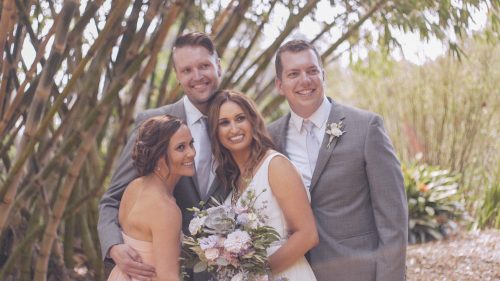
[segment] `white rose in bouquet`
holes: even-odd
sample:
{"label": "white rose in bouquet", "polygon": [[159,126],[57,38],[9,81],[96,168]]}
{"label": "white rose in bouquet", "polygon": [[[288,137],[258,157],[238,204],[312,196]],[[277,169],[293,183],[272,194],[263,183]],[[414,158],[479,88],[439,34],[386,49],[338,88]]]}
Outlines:
{"label": "white rose in bouquet", "polygon": [[246,249],[250,246],[251,238],[249,234],[245,231],[239,230],[235,230],[235,231],[229,234],[228,234],[227,238],[224,242],[224,248],[228,251],[234,253],[238,253]]}
{"label": "white rose in bouquet", "polygon": [[191,234],[191,235],[195,235],[201,228],[204,224],[206,219],[206,217],[194,217],[190,222],[189,226],[189,230]]}

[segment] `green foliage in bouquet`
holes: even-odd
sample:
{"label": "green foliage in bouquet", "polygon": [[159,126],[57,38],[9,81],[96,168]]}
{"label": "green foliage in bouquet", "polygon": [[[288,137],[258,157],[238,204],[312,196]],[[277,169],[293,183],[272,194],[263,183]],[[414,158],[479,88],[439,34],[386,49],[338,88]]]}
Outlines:
{"label": "green foliage in bouquet", "polygon": [[415,163],[408,166],[403,166],[403,173],[405,181],[405,188],[408,200],[409,222],[409,244],[422,243],[433,240],[438,240],[446,237],[449,233],[457,228],[456,221],[462,217],[464,208],[462,197],[458,192],[459,188],[458,182],[459,176],[453,175],[447,170],[443,170],[436,166]]}

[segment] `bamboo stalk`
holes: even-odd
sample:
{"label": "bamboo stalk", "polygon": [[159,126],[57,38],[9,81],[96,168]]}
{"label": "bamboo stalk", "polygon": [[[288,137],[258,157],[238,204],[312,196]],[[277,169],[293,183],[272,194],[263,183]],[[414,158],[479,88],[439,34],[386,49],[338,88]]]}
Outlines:
{"label": "bamboo stalk", "polygon": [[282,95],[275,95],[270,101],[262,110],[262,114],[265,116],[267,116],[271,115],[272,112],[276,110],[274,109],[281,104],[285,99]]}
{"label": "bamboo stalk", "polygon": [[17,190],[17,185],[22,175],[22,169],[26,160],[32,152],[37,141],[49,125],[52,118],[63,103],[65,98],[70,92],[75,85],[77,78],[81,76],[86,65],[98,48],[103,44],[107,34],[112,27],[122,16],[125,10],[128,5],[128,1],[120,1],[117,6],[110,15],[103,30],[87,53],[84,59],[79,63],[77,68],[74,72],[63,91],[56,99],[53,105],[40,124],[37,130],[31,138],[30,142],[25,145],[17,160],[12,167],[4,184],[0,190],[0,197],[3,199],[0,202],[0,232],[2,232],[12,205],[12,202]]}
{"label": "bamboo stalk", "polygon": [[258,104],[264,100],[264,98],[268,96],[268,94],[272,92],[272,91],[275,87],[275,79],[273,78],[271,78],[262,90],[256,92],[255,96],[253,97],[255,102]]}
{"label": "bamboo stalk", "polygon": [[[49,57],[47,67],[42,71],[42,75],[29,109],[27,120],[25,126],[25,130],[19,146],[18,151],[23,151],[34,138],[33,136],[44,111],[45,106],[49,96],[50,90],[52,86],[52,77],[56,71],[56,67],[60,62],[61,54],[64,50],[67,37],[67,33],[72,16],[77,7],[76,2],[69,0],[64,2],[65,3],[61,11],[61,20],[56,29],[56,34],[51,53]],[[7,190],[9,197],[3,198],[4,200],[0,206],[0,210],[7,209],[0,217],[0,230],[3,230],[6,218],[9,212],[10,205],[15,194],[15,190],[24,172],[20,171],[14,178],[13,184],[14,188]],[[4,204],[8,206],[3,207]]]}
{"label": "bamboo stalk", "polygon": [[[270,62],[272,57],[281,44],[286,38],[295,28],[302,20],[305,16],[311,12],[313,8],[318,4],[318,0],[313,0],[307,2],[298,14],[290,16],[284,29],[280,34],[276,40],[263,52],[259,58],[254,61],[254,63],[258,63],[257,69],[255,70],[253,74],[245,83],[242,87],[242,92],[247,92],[250,88],[255,82],[258,76],[263,72]],[[235,84],[239,84],[238,83],[245,74],[246,70],[240,77]]]}
{"label": "bamboo stalk", "polygon": [[[3,136],[7,127],[8,120],[11,120],[14,114],[18,109],[21,102],[25,94],[24,90],[28,83],[33,82],[32,79],[35,72],[38,64],[43,58],[45,51],[46,44],[55,32],[55,25],[53,25],[49,31],[45,38],[39,46],[34,60],[30,68],[26,74],[26,77],[21,85],[17,91],[17,93],[12,102],[8,108],[4,116],[0,120],[0,136]],[[57,22],[57,19],[54,20]]]}
{"label": "bamboo stalk", "polygon": [[9,33],[11,29],[11,24],[15,23],[15,11],[14,4],[13,0],[4,0],[2,6],[0,21],[0,69],[2,68],[3,60],[2,58],[3,56],[5,44]]}
{"label": "bamboo stalk", "polygon": [[[97,107],[98,112],[97,125],[92,127],[90,132],[85,133],[84,141],[80,147],[73,164],[70,169],[66,180],[61,190],[60,195],[55,203],[53,215],[49,217],[49,221],[43,239],[39,259],[36,264],[35,281],[45,280],[50,248],[55,238],[57,228],[62,216],[70,194],[83,163],[85,156],[90,151],[90,147],[93,142],[91,141],[99,131],[99,127],[102,126],[104,119],[104,113],[107,112],[107,106],[103,105],[102,107]],[[156,58],[156,54],[160,48],[163,41],[179,10],[179,5],[174,5],[169,11],[167,23],[163,24],[156,39],[152,45],[152,53],[154,54],[150,59],[144,70],[135,84],[138,93],[141,85],[145,79],[142,75],[147,76],[152,70]]]}
{"label": "bamboo stalk", "polygon": [[[73,258],[74,252],[73,248],[75,233],[75,228],[76,224],[75,217],[71,216],[64,220],[64,234],[63,243],[64,253],[64,262],[66,267],[70,269],[73,269],[75,265]],[[73,198],[76,196],[72,196]]]}
{"label": "bamboo stalk", "polygon": [[5,280],[6,274],[12,271],[12,268],[16,265],[15,263],[19,256],[21,256],[21,276],[25,275],[22,269],[27,266],[30,267],[31,265],[31,256],[32,252],[30,248],[34,241],[43,230],[43,225],[39,223],[39,216],[35,213],[33,213],[29,221],[28,226],[25,237],[21,241],[14,249],[9,255],[7,260],[0,270],[0,280]]}
{"label": "bamboo stalk", "polygon": [[[172,52],[170,52],[168,63],[163,75],[161,83],[159,90],[157,102],[155,107],[159,107],[167,103],[167,86],[171,74],[173,69],[173,61]],[[189,0],[185,5],[184,12],[183,16],[179,25],[176,38],[183,34],[184,30],[185,30],[190,19],[192,5],[194,5],[194,0]]]}
{"label": "bamboo stalk", "polygon": [[222,28],[223,23],[226,22],[227,16],[232,15],[234,3],[235,3],[235,0],[231,0],[229,4],[227,4],[226,8],[215,18],[213,23],[212,26],[211,34],[214,35],[218,35],[220,32]]}
{"label": "bamboo stalk", "polygon": [[[34,281],[45,281],[47,276],[47,268],[50,255],[50,251],[57,236],[57,229],[61,220],[65,208],[79,174],[81,168],[91,147],[96,143],[93,140],[98,132],[103,123],[104,119],[101,112],[100,118],[97,119],[97,123],[88,131],[82,132],[83,141],[79,148],[71,165],[65,180],[60,190],[54,205],[52,214],[48,218],[47,226],[44,233],[41,245],[39,256],[35,266],[35,272]],[[108,108],[102,107],[103,110]]]}
{"label": "bamboo stalk", "polygon": [[126,66],[127,62],[127,53],[134,39],[136,32],[137,27],[137,23],[142,6],[143,2],[142,0],[135,0],[133,4],[131,13],[127,20],[126,25],[126,29],[124,33],[118,49],[118,53],[116,57],[117,64],[114,71],[116,73],[121,73]]}
{"label": "bamboo stalk", "polygon": [[12,80],[15,75],[12,75],[12,61],[8,53],[9,49],[5,50],[6,56],[5,54],[6,57],[3,64],[2,65],[0,76],[4,78],[0,81],[0,93],[2,93],[0,96],[0,119],[4,114],[4,109],[8,103],[11,93],[9,85],[10,85]]}
{"label": "bamboo stalk", "polygon": [[93,1],[88,1],[86,8],[83,14],[76,23],[72,31],[68,34],[67,46],[71,48],[77,44],[78,40],[82,35],[85,28],[94,16],[97,11],[103,4],[104,0],[95,0]]}
{"label": "bamboo stalk", "polygon": [[[67,177],[53,208],[53,214],[49,218],[42,242],[39,258],[36,264],[35,277],[35,281],[44,281],[46,277],[47,268],[50,251],[55,238],[57,229],[65,209],[67,202],[84,161],[93,144],[92,140],[96,135],[104,122],[104,115],[107,111],[108,107],[103,105],[98,112],[97,124],[91,128],[89,132],[84,133],[83,141],[71,166]],[[148,63],[140,75],[139,74],[134,83],[133,91],[135,98],[139,93],[140,87],[153,68],[159,50],[164,40],[180,9],[180,6],[177,2],[169,11],[166,22],[161,26],[160,30],[151,47],[153,56],[152,54]],[[135,103],[134,96],[131,103]]]}
{"label": "bamboo stalk", "polygon": [[9,139],[1,146],[0,153],[0,158],[1,156],[3,160],[4,158],[4,164],[7,158],[9,160],[9,164],[5,165],[7,172],[10,168],[10,159],[8,155],[9,150],[12,146],[20,130],[24,125],[25,120],[24,117],[19,125],[19,126],[14,129],[9,136]]}
{"label": "bamboo stalk", "polygon": [[223,57],[225,51],[230,40],[234,35],[234,34],[245,18],[245,14],[252,2],[251,0],[240,0],[234,10],[232,15],[229,19],[224,25],[221,30],[217,35],[215,41],[217,50],[220,56]]}
{"label": "bamboo stalk", "polygon": [[[275,0],[271,4],[269,11],[267,11],[262,21],[255,32],[248,46],[242,46],[244,52],[240,57],[237,52],[234,57],[230,65],[229,70],[229,76],[224,79],[221,84],[221,88],[227,88],[231,83],[231,81],[236,73],[237,70],[239,69],[250,53],[251,50],[255,44],[262,33],[264,27],[269,20],[270,15],[275,6],[275,4],[279,1]],[[235,66],[232,64],[236,61]]]}
{"label": "bamboo stalk", "polygon": [[[149,50],[147,49],[138,56],[131,66],[127,68],[127,72],[122,74],[122,77],[115,78],[98,106],[93,107],[92,111],[86,114],[86,118],[83,123],[84,123],[83,127],[86,129],[90,128],[96,121],[102,106],[111,102],[118,94],[119,90],[123,88],[131,77],[138,69]],[[82,137],[79,130],[73,130],[71,134],[66,137],[65,141],[62,145],[62,147],[41,172],[34,178],[34,182],[43,182],[54,170],[63,168],[64,169],[69,165],[62,166],[61,163],[64,163],[64,159],[66,155],[70,154],[74,147],[80,145]],[[22,193],[30,193],[26,188]],[[81,200],[82,202],[86,200]]]}
{"label": "bamboo stalk", "polygon": [[[83,248],[85,254],[91,266],[94,270],[96,280],[103,280],[104,271],[103,266],[102,260],[99,258],[95,248],[96,246],[94,242],[90,233],[91,228],[89,224],[87,216],[86,217],[87,212],[81,212],[78,214],[79,222],[80,236],[81,236]],[[91,229],[96,229],[95,227]]]}
{"label": "bamboo stalk", "polygon": [[[143,43],[145,39],[147,31],[152,21],[156,16],[160,8],[161,1],[157,0],[152,0],[148,2],[151,3],[150,4],[144,16],[143,21],[141,28],[137,33],[133,41],[132,39],[130,48],[126,51],[126,57],[125,61],[129,61],[136,56],[140,47]],[[178,5],[176,1],[173,4],[174,7]],[[175,17],[170,20],[176,20],[176,15]],[[169,13],[171,10],[169,8]]]}

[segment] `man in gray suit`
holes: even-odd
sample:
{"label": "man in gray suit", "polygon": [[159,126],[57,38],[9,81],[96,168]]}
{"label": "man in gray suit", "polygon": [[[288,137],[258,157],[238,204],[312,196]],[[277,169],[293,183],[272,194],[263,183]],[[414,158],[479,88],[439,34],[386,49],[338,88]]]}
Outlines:
{"label": "man in gray suit", "polygon": [[[178,117],[186,121],[195,141],[194,145],[197,152],[195,159],[196,175],[192,177],[183,177],[175,187],[174,194],[177,203],[182,211],[183,232],[188,233],[189,222],[193,215],[185,209],[198,205],[201,200],[206,200],[212,196],[223,198],[225,192],[220,188],[211,168],[212,163],[211,148],[206,126],[206,114],[208,110],[208,101],[220,85],[221,71],[220,60],[217,55],[214,45],[210,38],[204,33],[189,33],[176,39],[173,50],[173,61],[177,78],[185,93],[185,97],[175,103],[158,108],[147,110],[139,114],[136,120],[135,128],[128,140],[119,159],[118,166],[112,178],[111,184],[100,203],[98,231],[101,244],[102,254],[105,260],[111,258],[121,270],[130,276],[140,280],[148,280],[154,276],[154,268],[142,263],[137,252],[123,242],[121,231],[118,220],[118,209],[122,195],[127,185],[139,175],[133,165],[131,156],[136,137],[136,130],[139,125],[150,117],[167,114]],[[208,280],[208,275],[196,275],[194,280]]]}
{"label": "man in gray suit", "polygon": [[318,51],[310,43],[300,40],[295,40],[287,43],[278,50],[276,57],[276,88],[287,100],[292,112],[270,124],[269,130],[278,149],[289,157],[302,173],[311,194],[311,204],[316,220],[320,239],[320,243],[309,252],[309,259],[318,281],[399,281],[405,279],[405,262],[407,239],[407,206],[401,169],[390,140],[385,131],[381,117],[372,113],[340,104],[326,97],[324,91],[324,71]]}

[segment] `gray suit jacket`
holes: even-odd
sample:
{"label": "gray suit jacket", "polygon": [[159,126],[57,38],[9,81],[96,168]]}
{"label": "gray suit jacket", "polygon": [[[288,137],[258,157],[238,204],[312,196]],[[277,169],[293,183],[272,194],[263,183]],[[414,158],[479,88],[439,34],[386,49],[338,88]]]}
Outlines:
{"label": "gray suit jacket", "polygon": [[[111,184],[109,188],[103,196],[100,203],[99,210],[98,232],[101,245],[102,255],[105,258],[111,246],[123,243],[120,226],[118,220],[118,210],[121,198],[126,187],[131,181],[138,177],[138,173],[134,167],[131,155],[132,151],[137,135],[137,127],[150,117],[167,114],[186,120],[186,115],[182,99],[175,103],[154,109],[147,110],[139,114],[136,120],[135,127],[130,136],[123,150],[119,159],[117,168],[112,177]],[[174,189],[174,196],[182,212],[182,225],[184,233],[189,233],[188,228],[189,222],[194,215],[186,209],[194,206],[198,206],[199,202],[213,196],[221,203],[227,194],[227,193],[220,185],[216,177],[213,182],[206,198],[201,198],[196,177],[182,177]],[[205,149],[212,149],[208,145]]]}
{"label": "gray suit jacket", "polygon": [[[309,252],[310,261],[318,281],[400,281],[405,279],[405,265],[408,224],[407,204],[400,164],[394,152],[391,142],[384,129],[381,117],[372,113],[339,104],[332,101],[332,108],[327,123],[343,121],[345,134],[334,139],[327,150],[329,136],[325,134],[311,182],[311,206],[315,216],[320,239],[320,243]],[[286,139],[290,113],[272,123],[268,128],[277,147],[282,153],[286,154]]]}

